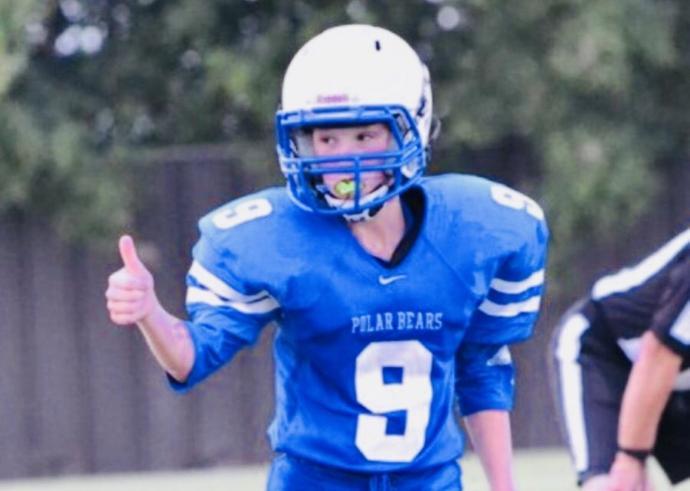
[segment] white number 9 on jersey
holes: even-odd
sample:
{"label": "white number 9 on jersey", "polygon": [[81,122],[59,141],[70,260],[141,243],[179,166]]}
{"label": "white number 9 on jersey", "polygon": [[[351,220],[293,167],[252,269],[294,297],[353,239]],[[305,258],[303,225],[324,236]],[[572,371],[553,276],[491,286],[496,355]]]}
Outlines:
{"label": "white number 9 on jersey", "polygon": [[518,210],[525,210],[526,212],[539,220],[544,220],[544,213],[540,206],[532,199],[525,195],[504,185],[498,184],[493,184],[491,187],[491,195],[494,200],[501,205]]}
{"label": "white number 9 on jersey", "polygon": [[[356,358],[355,388],[357,401],[374,414],[360,414],[358,417],[355,441],[357,447],[368,460],[390,462],[411,462],[424,447],[426,431],[429,420],[432,397],[432,388],[430,378],[432,363],[432,353],[417,340],[404,341],[372,342]],[[382,414],[402,410],[406,411],[406,423],[404,433],[400,435],[390,435],[386,433],[387,417]],[[400,383],[385,384],[383,374],[384,367],[402,368],[402,378]]]}
{"label": "white number 9 on jersey", "polygon": [[272,211],[271,203],[267,199],[261,198],[257,198],[239,202],[234,207],[225,209],[215,214],[212,218],[214,225],[221,229],[228,229],[249,221],[269,215]]}

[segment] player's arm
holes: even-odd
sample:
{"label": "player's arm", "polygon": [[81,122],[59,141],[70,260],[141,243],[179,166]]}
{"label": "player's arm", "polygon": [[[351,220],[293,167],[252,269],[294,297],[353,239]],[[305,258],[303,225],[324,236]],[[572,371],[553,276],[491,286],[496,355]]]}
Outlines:
{"label": "player's arm", "polygon": [[136,324],[142,333],[151,351],[162,368],[179,382],[185,381],[193,366],[195,354],[194,346],[183,321],[166,311],[161,305],[156,295],[153,276],[139,258],[132,237],[122,236],[119,242],[119,250],[124,266],[110,276],[106,292],[107,306],[111,319],[115,324],[124,325]]}
{"label": "player's arm", "polygon": [[475,451],[489,482],[491,491],[515,490],[512,463],[512,440],[509,413],[503,410],[484,410],[465,417],[465,423]]}
{"label": "player's arm", "polygon": [[493,184],[489,187],[491,200],[498,205],[494,210],[501,219],[496,222],[510,240],[498,242],[505,248],[490,283],[486,297],[478,306],[460,350],[456,354],[456,392],[461,413],[466,417],[466,426],[493,491],[515,489],[512,467],[512,442],[509,413],[513,406],[514,394],[514,369],[508,345],[530,338],[538,314],[543,290],[548,239],[548,229],[542,209],[530,198],[503,185]]}
{"label": "player's arm", "polygon": [[455,386],[458,404],[474,448],[485,472],[492,491],[515,489],[512,468],[512,442],[509,413],[513,406],[514,392],[514,369],[508,347],[500,344],[465,343],[456,354],[456,381]]}
{"label": "player's arm", "polygon": [[153,312],[148,316],[137,323],[151,351],[161,367],[173,378],[179,382],[185,382],[194,364],[195,353],[193,344],[184,321],[174,316],[168,312],[158,303]]}
{"label": "player's arm", "polygon": [[[668,401],[681,366],[682,358],[661,342],[653,332],[647,331],[642,338],[640,356],[633,366],[623,397],[618,432],[618,444],[621,449],[645,452],[653,448],[661,415]],[[619,451],[611,468],[609,490],[614,491],[622,491],[633,490],[642,483],[645,478],[644,465],[643,461],[623,451]]]}

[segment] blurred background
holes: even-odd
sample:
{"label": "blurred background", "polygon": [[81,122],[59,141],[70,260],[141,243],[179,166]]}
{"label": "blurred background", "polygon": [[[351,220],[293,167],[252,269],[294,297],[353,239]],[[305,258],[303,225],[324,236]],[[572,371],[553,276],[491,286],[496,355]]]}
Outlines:
{"label": "blurred background", "polygon": [[183,316],[184,278],[197,237],[196,220],[214,207],[249,191],[282,183],[274,152],[273,123],[283,70],[298,47],[322,29],[341,23],[374,23],[392,30],[406,38],[430,67],[434,91],[434,109],[444,125],[434,149],[430,173],[473,172],[506,183],[536,198],[545,208],[552,232],[547,298],[534,338],[514,349],[518,375],[514,430],[518,449],[563,448],[547,375],[549,336],[559,316],[597,277],[645,254],[690,223],[690,95],[690,2],[683,0],[521,0],[353,0],[349,1],[207,0],[0,0],[0,479],[153,470],[205,468],[232,464],[263,465],[271,458],[264,432],[273,412],[271,341],[274,328],[269,326],[258,344],[193,392],[183,396],[172,394],[138,333],[109,323],[103,297],[108,274],[120,266],[116,240],[124,231],[137,237],[143,258],[155,273],[160,297],[169,310]]}

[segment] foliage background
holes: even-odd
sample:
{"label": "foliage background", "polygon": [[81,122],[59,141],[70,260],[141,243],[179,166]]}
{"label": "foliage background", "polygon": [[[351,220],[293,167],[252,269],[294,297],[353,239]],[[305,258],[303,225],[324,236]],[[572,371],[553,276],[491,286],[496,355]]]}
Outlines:
{"label": "foliage background", "polygon": [[181,0],[100,0],[0,1],[0,213],[45,213],[60,232],[70,239],[107,242],[130,221],[144,189],[137,180],[138,167],[146,164],[151,151],[173,145],[217,143],[249,148],[243,164],[259,185],[280,182],[273,153],[273,114],[278,104],[281,75],[292,54],[305,40],[330,25],[353,22],[375,23],[396,31],[410,41],[430,67],[435,89],[435,108],[445,128],[436,146],[432,172],[454,171],[475,172],[504,181],[536,197],[546,208],[559,250],[554,262],[556,269],[578,251],[575,238],[585,231],[594,236],[617,227],[623,230],[638,217],[670,166],[683,165],[687,154],[689,121],[690,5],[683,0],[525,0],[517,3],[494,0],[430,0],[332,1]]}

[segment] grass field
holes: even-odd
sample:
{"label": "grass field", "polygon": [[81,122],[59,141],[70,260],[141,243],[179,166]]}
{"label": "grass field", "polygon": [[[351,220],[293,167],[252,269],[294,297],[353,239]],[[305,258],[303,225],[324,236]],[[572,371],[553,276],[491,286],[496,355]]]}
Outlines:
{"label": "grass field", "polygon": [[[0,491],[181,491],[195,490],[214,491],[260,491],[264,489],[267,466],[250,466],[248,467],[228,467],[199,470],[158,473],[141,473],[67,477],[10,481],[0,481]],[[525,491],[578,491],[567,454],[561,449],[545,449],[543,450],[522,450],[516,456],[516,475],[519,488]],[[488,491],[479,463],[474,456],[470,455],[462,460],[464,472],[464,490],[469,491]],[[651,461],[651,472],[658,491],[671,490],[670,486],[655,461]],[[690,480],[673,489],[675,491],[690,491]]]}

